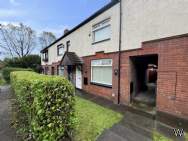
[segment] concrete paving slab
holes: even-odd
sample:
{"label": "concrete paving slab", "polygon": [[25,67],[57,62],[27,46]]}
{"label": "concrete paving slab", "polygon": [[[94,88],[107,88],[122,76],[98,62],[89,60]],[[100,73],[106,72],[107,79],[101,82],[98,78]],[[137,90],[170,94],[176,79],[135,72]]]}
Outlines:
{"label": "concrete paving slab", "polygon": [[16,135],[16,133],[15,129],[11,128],[11,99],[10,86],[6,85],[8,86],[0,86],[0,141],[20,141]]}

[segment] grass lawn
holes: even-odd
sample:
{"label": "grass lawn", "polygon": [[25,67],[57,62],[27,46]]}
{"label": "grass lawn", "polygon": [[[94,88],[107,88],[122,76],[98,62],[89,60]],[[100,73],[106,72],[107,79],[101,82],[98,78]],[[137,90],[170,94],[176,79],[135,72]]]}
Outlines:
{"label": "grass lawn", "polygon": [[100,106],[94,103],[84,99],[77,97],[76,98],[76,115],[78,122],[77,127],[76,125],[75,137],[74,137],[76,141],[95,141],[100,134],[105,130],[103,129],[107,129],[111,127],[112,127],[112,125],[118,122],[122,119],[123,116],[122,115],[118,113]]}

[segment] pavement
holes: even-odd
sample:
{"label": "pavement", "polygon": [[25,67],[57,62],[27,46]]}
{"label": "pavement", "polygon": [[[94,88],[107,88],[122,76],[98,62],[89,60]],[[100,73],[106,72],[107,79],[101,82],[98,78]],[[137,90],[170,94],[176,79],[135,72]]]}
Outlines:
{"label": "pavement", "polygon": [[19,141],[16,135],[15,129],[11,128],[11,99],[10,86],[0,86],[0,141]]}
{"label": "pavement", "polygon": [[[76,94],[81,97],[85,99],[89,100],[97,104],[115,111],[125,115],[121,121],[113,126],[112,128],[108,129],[107,129],[98,137],[97,141],[152,141],[152,134],[151,130],[146,130],[151,128],[154,126],[152,118],[143,117],[136,114],[131,113],[125,106],[115,104],[110,101],[95,95],[88,94],[82,91],[77,91]],[[138,127],[138,123],[140,124],[139,129]],[[144,123],[142,122],[145,121]],[[144,127],[144,131],[143,129]]]}
{"label": "pavement", "polygon": [[107,129],[98,137],[97,141],[152,141],[153,139],[153,132],[156,131],[164,136],[168,137],[169,138],[174,141],[185,141],[185,140],[184,136],[180,137],[176,137],[173,130],[174,128],[167,125],[156,120],[154,115],[150,113],[146,113],[141,110],[142,111],[132,108],[128,108],[128,106],[114,104],[114,103],[108,100],[101,97],[95,95],[89,94],[83,91],[77,90],[76,95],[83,98],[91,101],[106,108],[108,108],[115,111],[120,113],[123,115],[123,119],[118,123],[114,125],[109,129]]}

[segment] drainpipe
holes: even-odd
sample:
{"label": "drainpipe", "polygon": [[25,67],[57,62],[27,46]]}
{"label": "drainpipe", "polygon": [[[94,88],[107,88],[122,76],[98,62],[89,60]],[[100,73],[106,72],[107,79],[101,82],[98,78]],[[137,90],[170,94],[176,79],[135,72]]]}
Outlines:
{"label": "drainpipe", "polygon": [[118,104],[120,104],[120,87],[121,89],[120,84],[120,79],[121,75],[120,77],[121,62],[121,45],[122,39],[121,41],[122,33],[122,0],[118,0],[120,1],[120,12],[119,10],[120,14],[119,13],[120,17],[118,18],[120,18],[119,23],[120,21],[119,26],[119,43],[118,58]]}

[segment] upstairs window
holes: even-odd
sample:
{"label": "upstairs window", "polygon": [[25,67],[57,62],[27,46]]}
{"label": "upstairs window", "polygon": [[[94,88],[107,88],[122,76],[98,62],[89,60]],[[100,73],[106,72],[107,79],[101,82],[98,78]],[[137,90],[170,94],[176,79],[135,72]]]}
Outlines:
{"label": "upstairs window", "polygon": [[101,59],[99,60],[92,60],[91,63],[91,82],[99,84],[102,84],[110,86],[112,85],[112,59]]}
{"label": "upstairs window", "polygon": [[64,46],[65,45],[61,44],[57,46],[57,55],[60,56],[64,54],[65,50],[64,51]]}
{"label": "upstairs window", "polygon": [[92,30],[93,36],[93,43],[94,43],[110,39],[111,35],[111,29],[110,22],[110,18],[109,18],[105,20],[104,20],[101,22],[93,26]]}
{"label": "upstairs window", "polygon": [[48,61],[48,51],[47,51],[43,53],[42,56],[43,61]]}

